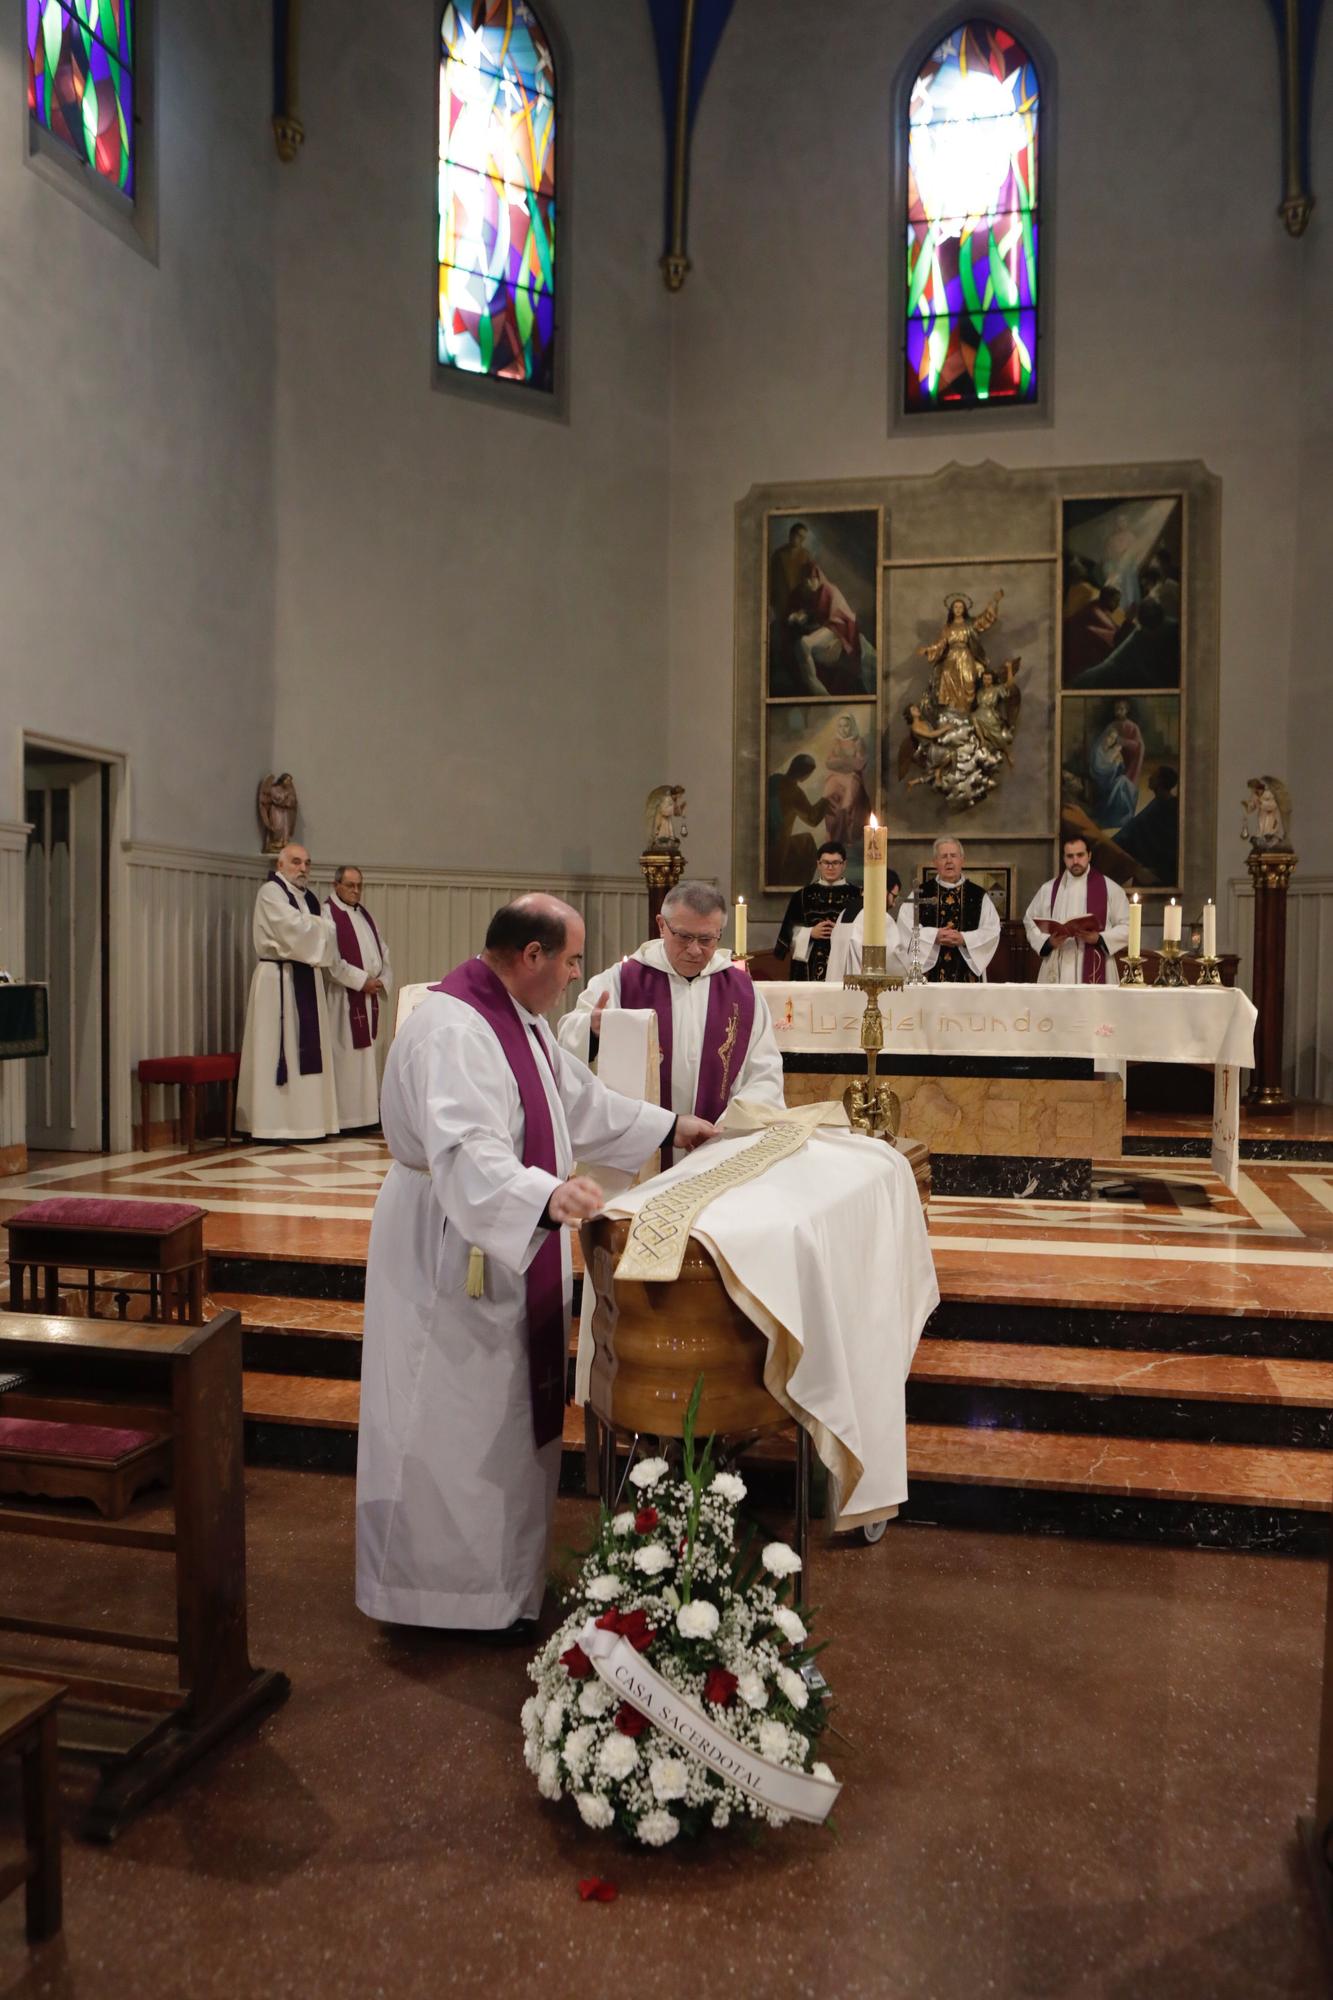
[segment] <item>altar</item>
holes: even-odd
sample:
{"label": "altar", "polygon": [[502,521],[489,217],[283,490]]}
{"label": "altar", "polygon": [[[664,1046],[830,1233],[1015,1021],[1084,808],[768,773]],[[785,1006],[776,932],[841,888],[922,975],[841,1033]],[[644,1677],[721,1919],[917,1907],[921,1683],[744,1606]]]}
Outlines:
{"label": "altar", "polygon": [[[930,1144],[937,1191],[964,1191],[964,1179],[950,1180],[950,1161],[1019,1161],[1032,1192],[1087,1193],[1078,1183],[1093,1158],[1118,1158],[1123,1134],[1123,1090],[1116,1066],[1130,1060],[1209,1065],[1214,1071],[1212,1168],[1234,1191],[1239,1171],[1240,1071],[1253,1066],[1256,1009],[1237,988],[1026,985],[924,985],[885,992],[879,999],[885,1034],[878,1072],[891,1078],[903,1105],[903,1136]],[[843,986],[763,982],[793,1104],[839,1095],[847,1082],[866,1071],[859,1033],[866,997]],[[972,1171],[977,1192],[1016,1193],[999,1166],[993,1173]]]}

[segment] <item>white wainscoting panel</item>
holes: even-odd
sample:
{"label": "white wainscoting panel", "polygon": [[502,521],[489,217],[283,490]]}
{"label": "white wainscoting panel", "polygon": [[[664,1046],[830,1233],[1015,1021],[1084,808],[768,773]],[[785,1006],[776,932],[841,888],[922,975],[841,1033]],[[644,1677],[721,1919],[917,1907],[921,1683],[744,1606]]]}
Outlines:
{"label": "white wainscoting panel", "polygon": [[[1333,1102],[1333,877],[1304,877],[1295,872],[1288,892],[1283,1071],[1284,1087],[1302,1101]],[[1241,957],[1237,982],[1252,992],[1254,890],[1249,875],[1228,881],[1226,938]]]}

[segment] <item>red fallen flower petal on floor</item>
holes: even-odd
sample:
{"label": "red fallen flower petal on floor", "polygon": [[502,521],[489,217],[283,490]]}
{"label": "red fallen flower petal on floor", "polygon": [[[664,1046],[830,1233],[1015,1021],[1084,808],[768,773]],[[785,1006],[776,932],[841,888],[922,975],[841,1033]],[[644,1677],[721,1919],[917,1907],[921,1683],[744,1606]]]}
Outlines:
{"label": "red fallen flower petal on floor", "polygon": [[575,1643],[559,1656],[561,1664],[565,1666],[571,1678],[580,1679],[589,1677],[593,1672],[592,1663],[579,1645]]}
{"label": "red fallen flower petal on floor", "polygon": [[734,1702],[738,1685],[738,1676],[719,1666],[715,1666],[707,1672],[704,1694],[707,1702],[726,1707]]}
{"label": "red fallen flower petal on floor", "polygon": [[649,1532],[658,1524],[660,1517],[655,1507],[648,1506],[639,1510],[635,1517],[634,1523],[635,1531],[640,1534],[645,1534]]}
{"label": "red fallen flower petal on floor", "polygon": [[631,1738],[637,1738],[648,1726],[648,1718],[629,1703],[623,1703],[616,1714],[614,1726],[619,1732]]}
{"label": "red fallen flower petal on floor", "polygon": [[618,1891],[614,1883],[602,1878],[588,1878],[579,1880],[578,1889],[581,1900],[608,1903],[617,1899]]}

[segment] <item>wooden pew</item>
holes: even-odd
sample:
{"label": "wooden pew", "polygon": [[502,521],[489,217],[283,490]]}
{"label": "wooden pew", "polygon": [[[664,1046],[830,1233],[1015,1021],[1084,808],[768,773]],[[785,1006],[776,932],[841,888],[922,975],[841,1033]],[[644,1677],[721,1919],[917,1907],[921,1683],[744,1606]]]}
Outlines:
{"label": "wooden pew", "polygon": [[[176,1655],[178,1687],[39,1668],[22,1659],[0,1662],[0,1670],[68,1687],[61,1742],[119,1760],[107,1768],[83,1830],[94,1838],[110,1840],[126,1820],[232,1729],[285,1699],[290,1686],[284,1673],[252,1667],[248,1653],[245,1557],[240,1316],[228,1310],[204,1325],[46,1317],[27,1312],[0,1312],[0,1368],[31,1370],[30,1380],[0,1396],[0,1413],[10,1416],[130,1427],[171,1439],[175,1522],[171,1528],[137,1525],[133,1517],[113,1522],[23,1505],[0,1505],[0,1531],[170,1554],[175,1568],[176,1634],[172,1637],[62,1623],[0,1612],[0,1632]],[[126,1744],[127,1726],[137,1716],[143,1727]]]}

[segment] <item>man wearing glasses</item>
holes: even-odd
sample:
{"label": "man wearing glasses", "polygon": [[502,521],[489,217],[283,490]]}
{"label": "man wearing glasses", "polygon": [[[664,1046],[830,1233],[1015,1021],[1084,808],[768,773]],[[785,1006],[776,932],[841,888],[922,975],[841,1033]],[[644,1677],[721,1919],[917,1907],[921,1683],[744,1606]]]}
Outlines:
{"label": "man wearing glasses", "polygon": [[784,1104],[782,1058],[775,1042],[769,1008],[743,968],[732,964],[730,951],[720,949],[727,911],[725,899],[711,883],[683,881],[668,893],[657,921],[659,936],[626,959],[592,978],[572,1011],[557,1024],[561,1046],[590,1065],[595,1059],[605,1007],[652,1008],[656,1015],[662,1060],[660,1103],[680,1116],[697,1115],[714,1124],[733,1096],[781,1108]]}

